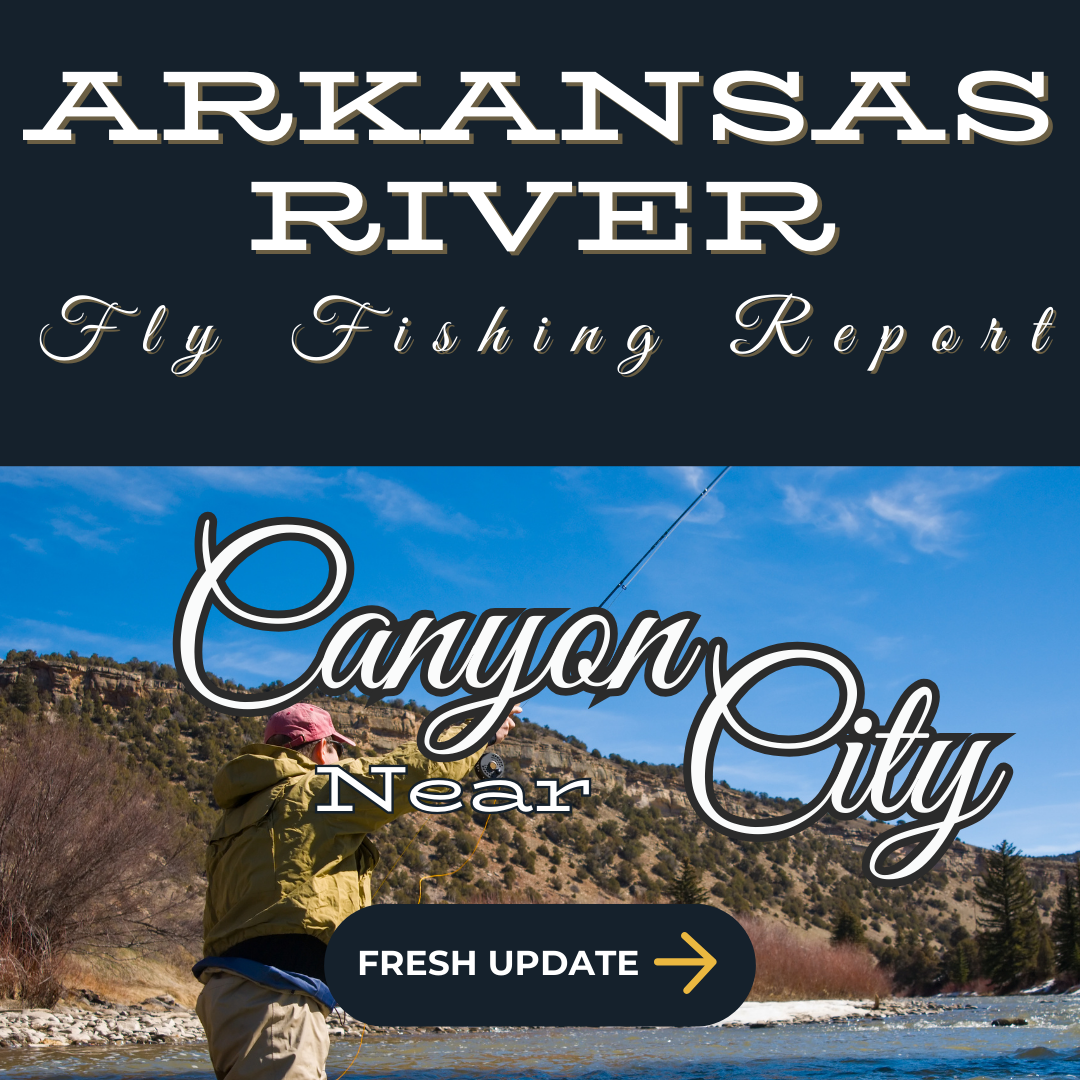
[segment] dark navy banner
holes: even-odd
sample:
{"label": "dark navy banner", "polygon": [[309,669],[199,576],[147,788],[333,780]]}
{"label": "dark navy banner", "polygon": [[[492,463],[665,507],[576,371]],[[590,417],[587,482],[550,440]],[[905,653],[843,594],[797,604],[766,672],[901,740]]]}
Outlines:
{"label": "dark navy banner", "polygon": [[1042,5],[1024,22],[1013,7],[863,6],[652,4],[501,10],[452,4],[331,9],[113,6],[106,16],[70,1],[21,11],[9,29],[8,262],[14,297],[6,322],[6,438],[38,460],[243,461],[296,464],[345,456],[387,461],[631,461],[691,456],[877,462],[1062,460],[1069,448],[1074,370],[1069,132],[1076,108],[1059,5]]}
{"label": "dark navy banner", "polygon": [[326,953],[326,979],[336,999],[349,1014],[374,1025],[467,1026],[700,1026],[716,1023],[734,1012],[749,994],[755,978],[755,957],[748,935],[732,916],[707,905],[382,905],[356,912],[337,928]]}

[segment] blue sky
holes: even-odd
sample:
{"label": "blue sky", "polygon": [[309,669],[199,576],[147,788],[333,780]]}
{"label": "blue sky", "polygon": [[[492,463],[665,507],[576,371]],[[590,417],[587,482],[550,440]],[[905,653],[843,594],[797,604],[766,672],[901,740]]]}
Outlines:
{"label": "blue sky", "polygon": [[[1010,790],[992,814],[961,837],[988,846],[1006,837],[1032,855],[1080,850],[1078,555],[1080,476],[1076,469],[763,468],[736,466],[686,520],[630,586],[609,604],[622,627],[640,610],[700,612],[699,634],[726,637],[731,660],[775,643],[800,639],[838,648],[857,665],[866,682],[866,705],[884,719],[909,683],[929,677],[941,688],[938,730],[1017,733],[994,755],[1016,769]],[[201,511],[217,514],[220,537],[259,519],[277,516],[311,517],[336,529],[352,548],[357,574],[342,610],[377,603],[403,617],[427,607],[439,615],[498,606],[587,607],[598,603],[721,466],[657,468],[2,468],[0,540],[6,571],[0,606],[0,652],[21,648],[171,661],[171,636],[176,607],[194,567],[193,532]],[[681,762],[687,731],[705,689],[700,671],[692,686],[674,698],[655,698],[641,685],[588,711],[586,697],[539,696],[526,704],[526,715],[607,752],[647,761]],[[206,637],[206,667],[247,685],[295,677],[307,666],[327,625],[284,635],[240,628],[214,613]],[[275,609],[299,605],[319,591],[326,565],[313,548],[278,543],[245,564],[229,583],[246,602]],[[835,685],[822,673],[801,669],[778,673],[749,694],[742,710],[754,723],[781,733],[815,728],[835,706]],[[752,753],[724,740],[717,757],[717,775],[737,787],[808,799],[830,771],[825,755],[784,760]],[[418,685],[405,696],[435,705]]]}

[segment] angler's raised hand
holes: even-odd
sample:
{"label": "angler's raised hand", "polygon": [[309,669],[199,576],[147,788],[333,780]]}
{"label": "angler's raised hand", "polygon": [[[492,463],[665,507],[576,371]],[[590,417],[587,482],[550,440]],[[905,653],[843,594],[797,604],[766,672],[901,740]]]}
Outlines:
{"label": "angler's raised hand", "polygon": [[522,707],[519,705],[515,705],[496,733],[492,741],[497,744],[502,742],[509,734],[512,729],[516,726],[514,716],[522,712]]}

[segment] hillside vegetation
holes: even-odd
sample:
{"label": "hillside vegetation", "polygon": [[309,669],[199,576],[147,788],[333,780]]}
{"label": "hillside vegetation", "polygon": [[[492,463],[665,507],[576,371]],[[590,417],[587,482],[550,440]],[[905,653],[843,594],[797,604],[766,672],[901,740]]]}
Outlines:
{"label": "hillside vegetation", "polygon": [[[511,898],[544,903],[662,903],[679,896],[680,881],[699,885],[707,901],[749,921],[762,939],[767,922],[777,928],[770,941],[789,932],[808,945],[841,940],[868,949],[901,989],[924,991],[979,983],[977,886],[986,868],[986,851],[957,841],[929,876],[908,886],[881,887],[860,877],[862,854],[871,837],[888,826],[863,819],[841,823],[829,818],[786,840],[769,843],[731,840],[704,826],[687,803],[680,765],[635,762],[589,749],[581,740],[523,720],[502,749],[511,776],[531,792],[534,779],[591,777],[591,797],[570,796],[577,808],[572,815],[526,815],[515,811],[490,820],[466,810],[439,816],[407,815],[376,835],[383,859],[375,880],[376,903],[416,903],[421,876],[457,873],[424,881],[423,902],[495,902]],[[149,662],[12,652],[0,667],[0,744],[17,739],[21,723],[32,715],[92,732],[122,753],[129,769],[140,774],[183,819],[183,829],[200,838],[208,835],[217,812],[211,792],[216,771],[248,742],[260,740],[265,718],[238,718],[209,711],[180,688],[173,668]],[[426,710],[414,702],[369,703],[352,694],[316,701],[331,712],[338,728],[357,740],[360,756],[381,754],[412,738]],[[1075,855],[1024,860],[1039,916],[1048,925]],[[802,804],[765,793],[735,790],[720,782],[717,795],[736,814],[763,816],[792,810]],[[1053,974],[1053,954],[1044,951],[1028,981]]]}

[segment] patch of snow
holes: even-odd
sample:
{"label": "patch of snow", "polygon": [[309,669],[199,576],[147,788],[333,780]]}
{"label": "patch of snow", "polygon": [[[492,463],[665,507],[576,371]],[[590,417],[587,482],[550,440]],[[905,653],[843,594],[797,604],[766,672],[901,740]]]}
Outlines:
{"label": "patch of snow", "polygon": [[727,1018],[715,1025],[744,1024],[785,1023],[832,1019],[857,1015],[866,1016],[872,1005],[848,1000],[824,1000],[767,1002],[746,1002]]}

